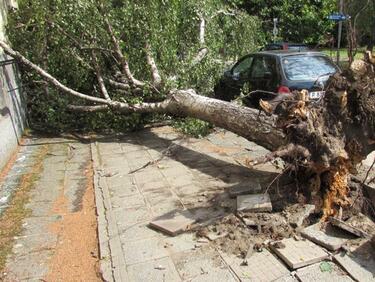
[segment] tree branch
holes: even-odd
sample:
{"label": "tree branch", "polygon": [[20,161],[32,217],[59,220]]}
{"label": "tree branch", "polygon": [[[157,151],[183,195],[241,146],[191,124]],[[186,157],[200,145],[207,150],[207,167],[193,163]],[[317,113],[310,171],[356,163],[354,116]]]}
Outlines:
{"label": "tree branch", "polygon": [[107,105],[88,106],[87,106],[69,105],[67,107],[70,111],[86,113],[93,112],[105,112],[110,110],[110,107]]}
{"label": "tree branch", "polygon": [[125,83],[118,82],[109,78],[106,78],[107,82],[113,87],[117,89],[126,90],[124,91],[129,91],[130,89],[130,88],[129,84],[125,84]]}
{"label": "tree branch", "polygon": [[40,75],[47,81],[56,87],[64,92],[74,96],[77,97],[88,100],[92,102],[95,102],[103,104],[109,104],[109,101],[108,101],[104,99],[91,96],[78,92],[64,85],[59,81],[48,73],[38,66],[34,64],[27,59],[18,52],[10,48],[5,42],[1,41],[0,42],[0,47],[3,48],[4,52],[16,59],[22,63],[26,66],[32,69],[37,73]]}
{"label": "tree branch", "polygon": [[97,59],[95,52],[95,50],[92,50],[92,59],[94,66],[96,75],[100,89],[101,92],[103,96],[106,100],[111,100],[111,99],[106,88],[101,72]]}
{"label": "tree branch", "polygon": [[130,70],[128,63],[123,54],[121,50],[119,42],[115,35],[111,24],[110,23],[108,18],[103,10],[99,5],[98,9],[102,16],[104,21],[105,27],[111,39],[112,44],[114,49],[114,53],[117,59],[120,63],[121,65],[121,69],[122,73],[126,76],[129,81],[130,85],[133,87],[143,87],[145,84],[141,81],[135,79]]}
{"label": "tree branch", "polygon": [[150,44],[147,42],[145,46],[147,61],[148,65],[150,66],[153,84],[154,87],[158,89],[160,88],[162,81],[160,74],[154,59],[152,55],[152,52]]}

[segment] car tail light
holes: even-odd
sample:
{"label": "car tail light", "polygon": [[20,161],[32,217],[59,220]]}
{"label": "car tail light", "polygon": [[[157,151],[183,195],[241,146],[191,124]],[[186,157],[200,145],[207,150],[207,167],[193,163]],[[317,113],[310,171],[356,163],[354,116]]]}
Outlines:
{"label": "car tail light", "polygon": [[289,93],[291,92],[289,88],[286,86],[281,86],[279,87],[277,92],[280,93],[284,94]]}

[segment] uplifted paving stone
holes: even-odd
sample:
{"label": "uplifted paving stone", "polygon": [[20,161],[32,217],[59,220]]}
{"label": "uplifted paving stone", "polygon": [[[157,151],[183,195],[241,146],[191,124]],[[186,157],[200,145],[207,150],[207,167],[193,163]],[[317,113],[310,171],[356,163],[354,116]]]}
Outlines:
{"label": "uplifted paving stone", "polygon": [[284,265],[281,261],[280,261],[272,254],[265,248],[262,252],[253,252],[250,256],[246,258],[246,264],[243,264],[244,260],[236,256],[223,253],[220,253],[225,261],[242,281],[273,281],[288,276],[290,272]]}
{"label": "uplifted paving stone", "polygon": [[290,268],[295,269],[303,267],[320,261],[328,258],[328,254],[322,248],[307,240],[300,240],[298,241],[293,238],[288,238],[290,239],[285,239],[281,241],[286,248],[276,248],[275,246],[271,246],[272,250],[287,264]]}
{"label": "uplifted paving stone", "polygon": [[345,244],[347,240],[351,238],[348,234],[345,234],[336,228],[329,225],[325,226],[327,227],[322,227],[320,223],[316,224],[308,227],[302,230],[301,234],[308,239],[330,250],[334,251],[340,248]]}
{"label": "uplifted paving stone", "polygon": [[[341,270],[338,266],[331,262],[322,262],[305,267],[297,270],[296,275],[301,282],[310,282],[314,281],[325,282],[338,282],[353,281],[345,272]],[[321,264],[325,264],[329,266],[329,269],[324,269]]]}
{"label": "uplifted paving stone", "polygon": [[149,226],[153,228],[157,229],[170,235],[174,236],[184,231],[188,230],[191,225],[196,221],[193,216],[190,212],[185,210],[186,211],[173,211],[157,218],[150,222]]}
{"label": "uplifted paving stone", "polygon": [[255,193],[257,193],[261,192],[261,186],[258,180],[254,180],[253,182],[247,183],[247,185],[243,185],[231,187],[228,191],[231,198],[234,198],[240,195]]}
{"label": "uplifted paving stone", "polygon": [[246,195],[242,195],[237,197],[237,211],[252,211],[257,212],[268,211],[272,211],[272,205],[269,194],[265,194],[260,194]]}
{"label": "uplifted paving stone", "polygon": [[355,251],[353,253],[349,254],[343,252],[338,254],[334,256],[334,260],[346,270],[355,280],[363,282],[371,281],[375,281],[375,260],[372,255],[373,249],[372,251],[369,241],[361,246]]}
{"label": "uplifted paving stone", "polygon": [[365,232],[359,229],[352,226],[348,223],[340,219],[331,217],[330,220],[329,218],[331,224],[342,229],[359,237],[368,237],[369,235]]}

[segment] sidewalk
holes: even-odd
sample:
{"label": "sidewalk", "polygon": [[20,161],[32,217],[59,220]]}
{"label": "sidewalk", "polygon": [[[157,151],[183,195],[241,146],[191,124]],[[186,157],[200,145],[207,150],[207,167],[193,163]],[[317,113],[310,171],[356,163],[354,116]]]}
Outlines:
{"label": "sidewalk", "polygon": [[[230,197],[230,191],[246,188],[255,192],[260,188],[264,190],[280,171],[271,164],[262,165],[253,170],[240,165],[248,157],[254,158],[266,153],[265,149],[227,131],[218,131],[201,140],[184,138],[180,136],[169,127],[160,127],[113,138],[98,138],[92,146],[95,174],[95,190],[97,202],[102,273],[106,281],[297,281],[296,274],[303,281],[353,281],[344,270],[333,262],[327,262],[329,272],[320,271],[320,262],[293,272],[273,254],[265,249],[250,256],[245,264],[242,258],[253,242],[253,238],[260,238],[266,241],[269,236],[289,237],[293,234],[282,212],[292,197],[287,190],[272,190],[270,194],[275,214],[258,214],[268,220],[268,225],[262,227],[262,233],[270,227],[271,232],[262,237],[255,229],[242,228],[243,224],[234,216],[236,208],[236,200]],[[195,221],[193,232],[184,232],[174,237],[149,227],[149,223],[155,219],[172,218],[182,210],[189,220]],[[216,234],[220,228],[229,232],[225,237],[211,242],[204,238],[208,235],[199,233],[214,230]],[[301,259],[311,246],[313,252],[321,250],[328,258],[331,254],[311,242],[301,241],[307,249],[299,248]],[[366,281],[372,274],[366,270],[359,275]]]}
{"label": "sidewalk", "polygon": [[[97,264],[98,251],[96,239],[96,221],[93,190],[92,185],[92,170],[90,145],[78,143],[74,141],[60,138],[34,138],[25,140],[25,144],[21,147],[14,164],[1,184],[0,188],[2,203],[0,207],[0,212],[4,213],[0,226],[1,260],[5,259],[5,272],[0,274],[0,281],[100,281],[99,276],[95,275]],[[68,277],[62,280],[57,277]]]}
{"label": "sidewalk", "polygon": [[[328,237],[322,233],[309,235],[316,244],[299,236],[304,226],[291,227],[293,220],[302,222],[309,214],[301,213],[302,221],[295,212],[296,189],[289,179],[277,181],[281,164],[266,164],[250,169],[243,165],[248,158],[255,158],[268,153],[265,149],[225,130],[217,130],[203,139],[187,138],[177,133],[170,127],[158,127],[131,133],[97,137],[90,142],[81,142],[68,138],[29,138],[16,157],[15,163],[0,182],[0,244],[0,266],[4,258],[5,272],[0,274],[1,281],[168,281],[351,281],[374,281],[375,261],[368,252],[372,250],[367,239],[344,236]],[[269,192],[273,212],[237,212],[236,195],[243,193],[262,193]],[[180,213],[193,229],[171,236],[149,224],[157,219],[171,219]],[[351,256],[319,246],[322,238],[329,240],[323,243],[330,248],[349,242],[344,246]],[[275,247],[268,248],[268,242],[282,242]],[[314,224],[314,218],[308,218],[307,225]]]}

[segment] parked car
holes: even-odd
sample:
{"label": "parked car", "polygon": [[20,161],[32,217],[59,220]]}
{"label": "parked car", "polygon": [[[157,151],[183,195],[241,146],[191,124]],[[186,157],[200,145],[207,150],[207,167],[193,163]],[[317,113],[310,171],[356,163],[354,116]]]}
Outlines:
{"label": "parked car", "polygon": [[306,44],[302,43],[298,43],[280,42],[276,42],[274,43],[270,43],[265,46],[262,51],[279,50],[286,50],[301,51],[305,51],[309,50],[309,48]]}
{"label": "parked car", "polygon": [[239,96],[244,85],[247,84],[247,89],[250,94],[243,100],[246,105],[253,107],[258,107],[259,103],[259,99],[268,100],[284,93],[289,93],[294,90],[300,90],[305,89],[309,91],[309,95],[311,99],[319,99],[324,93],[324,87],[330,75],[334,74],[340,70],[332,61],[329,57],[322,53],[318,52],[304,52],[282,51],[267,51],[259,52],[247,55],[240,59],[230,70],[226,71],[221,79],[216,85],[214,90],[216,98],[222,100],[229,101]]}

